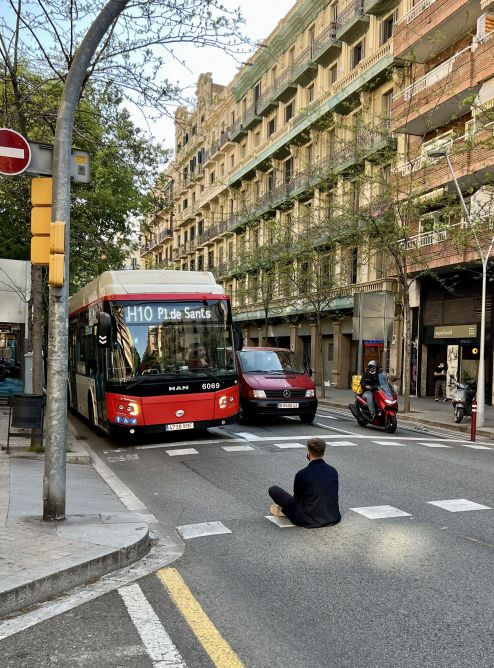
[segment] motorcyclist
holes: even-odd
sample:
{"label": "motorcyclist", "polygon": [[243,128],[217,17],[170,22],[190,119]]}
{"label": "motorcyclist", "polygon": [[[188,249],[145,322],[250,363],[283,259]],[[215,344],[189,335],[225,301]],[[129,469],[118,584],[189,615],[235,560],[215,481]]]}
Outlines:
{"label": "motorcyclist", "polygon": [[374,418],[376,410],[375,411],[374,392],[379,388],[378,377],[378,364],[375,360],[371,360],[368,364],[367,368],[362,377],[361,381],[361,385],[364,391],[363,390],[362,396],[366,399],[372,419]]}

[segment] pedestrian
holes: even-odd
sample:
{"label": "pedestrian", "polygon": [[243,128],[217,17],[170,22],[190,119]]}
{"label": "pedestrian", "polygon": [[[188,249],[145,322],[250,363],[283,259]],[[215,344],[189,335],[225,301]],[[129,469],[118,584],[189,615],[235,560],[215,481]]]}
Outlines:
{"label": "pedestrian", "polygon": [[447,366],[444,362],[440,362],[434,371],[435,385],[435,401],[438,402],[440,398],[445,402],[447,401],[446,392],[446,382]]}
{"label": "pedestrian", "polygon": [[338,474],[335,468],[326,463],[324,459],[326,444],[321,438],[312,438],[307,441],[307,451],[306,455],[309,462],[307,466],[296,473],[294,481],[294,492],[293,496],[278,486],[270,486],[269,495],[275,503],[270,508],[272,514],[276,516],[286,516],[293,524],[308,528],[316,528],[339,523],[341,519],[338,503]]}

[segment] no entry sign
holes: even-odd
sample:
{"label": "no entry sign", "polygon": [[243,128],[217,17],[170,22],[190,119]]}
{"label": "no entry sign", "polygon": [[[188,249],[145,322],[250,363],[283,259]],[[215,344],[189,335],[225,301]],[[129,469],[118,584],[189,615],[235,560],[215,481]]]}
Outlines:
{"label": "no entry sign", "polygon": [[0,128],[0,174],[13,176],[20,174],[26,170],[31,160],[31,151],[27,140],[17,132],[11,129],[4,128]]}

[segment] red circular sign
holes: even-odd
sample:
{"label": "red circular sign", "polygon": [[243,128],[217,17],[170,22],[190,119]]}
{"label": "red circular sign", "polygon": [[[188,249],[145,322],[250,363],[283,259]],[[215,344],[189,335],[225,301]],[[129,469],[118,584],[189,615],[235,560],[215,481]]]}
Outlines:
{"label": "red circular sign", "polygon": [[17,175],[22,173],[29,165],[31,158],[31,152],[30,147],[26,139],[17,132],[11,129],[4,128],[0,128],[0,174],[7,175]]}

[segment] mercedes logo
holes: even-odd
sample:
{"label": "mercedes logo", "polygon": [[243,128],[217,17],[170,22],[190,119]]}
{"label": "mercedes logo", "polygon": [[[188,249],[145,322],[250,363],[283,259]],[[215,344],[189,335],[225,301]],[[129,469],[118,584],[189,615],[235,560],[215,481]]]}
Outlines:
{"label": "mercedes logo", "polygon": [[283,392],[283,396],[286,397],[286,398],[291,396],[291,394],[290,390],[284,390]]}

